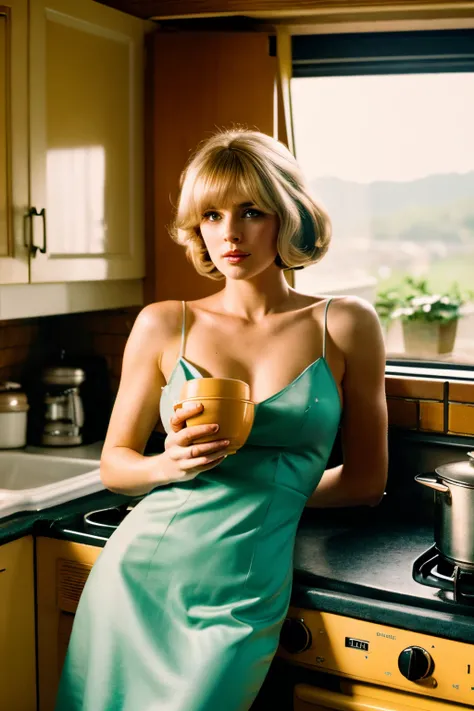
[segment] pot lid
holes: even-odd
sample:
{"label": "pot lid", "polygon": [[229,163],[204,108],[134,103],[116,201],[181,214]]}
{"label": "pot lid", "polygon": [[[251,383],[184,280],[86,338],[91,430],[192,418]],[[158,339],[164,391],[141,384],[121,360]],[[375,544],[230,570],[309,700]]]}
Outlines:
{"label": "pot lid", "polygon": [[441,478],[448,481],[465,485],[474,488],[474,451],[472,451],[467,453],[469,459],[443,465],[435,469],[437,475]]}

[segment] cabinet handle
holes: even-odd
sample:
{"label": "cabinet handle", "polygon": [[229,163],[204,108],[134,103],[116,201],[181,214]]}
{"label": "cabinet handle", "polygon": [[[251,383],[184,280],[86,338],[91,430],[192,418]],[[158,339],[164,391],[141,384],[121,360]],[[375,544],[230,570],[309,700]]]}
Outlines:
{"label": "cabinet handle", "polygon": [[31,207],[27,214],[31,221],[33,217],[38,216],[42,218],[43,226],[43,246],[41,247],[37,246],[32,243],[32,225],[30,222],[30,246],[29,244],[30,252],[34,258],[36,255],[37,251],[39,251],[43,254],[45,254],[47,249],[47,242],[46,219],[46,212],[44,208],[39,211],[35,207]]}

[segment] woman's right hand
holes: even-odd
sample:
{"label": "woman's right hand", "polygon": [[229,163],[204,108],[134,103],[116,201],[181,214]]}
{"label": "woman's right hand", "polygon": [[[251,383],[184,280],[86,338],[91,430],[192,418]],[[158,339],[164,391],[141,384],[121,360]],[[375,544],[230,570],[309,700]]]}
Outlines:
{"label": "woman's right hand", "polygon": [[200,403],[185,403],[170,419],[171,431],[165,439],[165,450],[163,454],[163,466],[162,473],[165,479],[171,483],[185,481],[193,479],[202,472],[210,470],[220,464],[227,455],[225,451],[229,444],[229,440],[219,440],[203,443],[194,442],[199,438],[217,433],[219,428],[218,424],[208,424],[186,427],[186,420],[202,412],[204,406]]}

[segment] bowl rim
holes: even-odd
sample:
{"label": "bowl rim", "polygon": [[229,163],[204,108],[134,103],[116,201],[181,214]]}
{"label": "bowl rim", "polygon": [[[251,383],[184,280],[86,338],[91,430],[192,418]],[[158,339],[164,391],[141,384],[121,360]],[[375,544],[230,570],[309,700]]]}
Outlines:
{"label": "bowl rim", "polygon": [[254,401],[242,398],[238,398],[217,396],[206,396],[200,397],[194,396],[175,402],[173,405],[174,410],[182,406],[184,402],[200,401],[213,400],[231,400],[238,403],[244,403],[248,404],[255,405]]}

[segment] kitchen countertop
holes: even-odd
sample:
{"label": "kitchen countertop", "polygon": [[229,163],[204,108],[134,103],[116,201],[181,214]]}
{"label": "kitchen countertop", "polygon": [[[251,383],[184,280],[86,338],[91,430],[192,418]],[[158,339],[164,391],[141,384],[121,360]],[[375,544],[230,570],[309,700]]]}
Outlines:
{"label": "kitchen countertop", "polygon": [[[370,509],[365,507],[348,509],[305,509],[297,533],[294,560],[294,578],[291,604],[297,607],[314,609],[366,620],[381,624],[459,640],[474,644],[474,607],[452,602],[449,593],[417,583],[412,576],[413,561],[434,544],[432,521],[421,520],[414,511],[403,513],[386,498],[380,506]],[[88,544],[103,546],[107,540],[85,533],[82,525],[83,515],[91,510],[116,506],[131,501],[132,497],[116,494],[105,490],[43,511],[22,513],[0,520],[0,544],[30,533],[72,540]],[[100,457],[101,443],[84,447],[53,450],[57,455],[96,459]],[[52,453],[50,448],[26,448],[29,452]]]}
{"label": "kitchen countertop", "polygon": [[296,541],[294,564],[294,583],[292,601],[294,606],[341,614],[419,632],[458,640],[474,644],[474,606],[453,602],[451,594],[416,582],[412,576],[413,562],[435,543],[432,522],[404,520],[401,514],[382,506],[370,510],[349,509],[336,511],[307,509],[301,519]]}
{"label": "kitchen countertop", "polygon": [[[454,603],[449,598],[450,594],[418,583],[412,578],[412,566],[416,558],[433,545],[433,531],[431,522],[400,519],[400,514],[390,510],[390,502],[383,501],[384,505],[372,509],[364,508],[322,510],[306,509],[300,522],[295,544],[293,589],[291,604],[297,607],[313,609],[368,620],[376,623],[474,643],[474,607]],[[107,539],[89,535],[82,526],[82,516],[76,515],[53,524],[48,535],[100,546],[105,545]]]}

